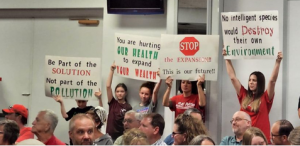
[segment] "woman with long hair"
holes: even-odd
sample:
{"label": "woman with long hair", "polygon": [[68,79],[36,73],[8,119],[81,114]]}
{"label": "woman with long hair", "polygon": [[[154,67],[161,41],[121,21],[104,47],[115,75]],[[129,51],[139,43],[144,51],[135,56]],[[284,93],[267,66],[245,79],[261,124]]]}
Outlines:
{"label": "woman with long hair", "polygon": [[254,127],[249,127],[251,128],[248,128],[245,132],[243,136],[243,140],[242,145],[267,145],[268,143],[267,139],[263,132],[258,128]]}
{"label": "woman with long hair", "polygon": [[191,115],[181,114],[179,115],[178,115],[174,122],[172,136],[174,139],[174,145],[188,145],[193,138],[199,135],[207,135],[207,131],[206,128],[202,122],[203,121],[197,120],[199,119],[193,118]]}
{"label": "woman with long hair", "polygon": [[[281,61],[283,56],[280,51],[277,56],[277,57],[273,71],[270,79],[268,83],[267,90],[265,90],[265,77],[261,72],[257,71],[251,73],[249,77],[248,84],[248,89],[245,89],[237,78],[232,64],[230,59],[225,59],[227,72],[236,91],[240,105],[240,110],[245,112],[249,114],[252,122],[252,126],[257,127],[262,130],[267,137],[269,144],[271,139],[270,134],[270,128],[269,113],[271,109],[275,92],[275,85],[278,75]],[[226,56],[226,51],[223,49],[223,55]]]}

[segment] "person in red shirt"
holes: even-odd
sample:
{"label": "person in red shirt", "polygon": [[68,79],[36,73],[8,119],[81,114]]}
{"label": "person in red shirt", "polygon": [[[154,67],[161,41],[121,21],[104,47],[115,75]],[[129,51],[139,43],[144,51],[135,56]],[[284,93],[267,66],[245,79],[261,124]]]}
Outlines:
{"label": "person in red shirt", "polygon": [[58,118],[56,114],[53,111],[49,110],[43,110],[41,111],[40,111],[35,119],[32,124],[32,133],[33,133],[37,136],[37,140],[41,141],[42,142],[46,145],[67,145],[54,136],[54,131],[56,127],[58,122]]}
{"label": "person in red shirt", "polygon": [[[173,79],[170,77],[166,78],[167,89],[163,97],[163,103],[162,101],[163,106],[168,107],[169,107],[171,111],[175,111],[175,118],[180,114],[184,113],[186,109],[194,108],[198,109],[203,112],[204,107],[206,104],[205,94],[204,94],[202,86],[205,80],[205,76],[203,73],[203,75],[199,77],[197,82],[192,82],[188,80],[181,80],[181,84],[179,90],[182,94],[177,95],[169,99],[170,93],[172,87],[172,83]],[[197,86],[197,88],[194,87]]]}
{"label": "person in red shirt", "polygon": [[[248,82],[248,89],[245,89],[237,78],[234,69],[232,65],[231,60],[225,59],[227,72],[229,76],[236,91],[238,98],[240,106],[240,110],[245,112],[250,115],[253,127],[257,127],[263,131],[267,138],[269,143],[271,138],[270,135],[270,128],[269,113],[271,109],[275,92],[274,92],[276,80],[277,80],[279,70],[281,61],[283,56],[281,52],[279,52],[276,59],[275,66],[272,73],[271,77],[268,83],[267,90],[265,90],[265,79],[264,75],[260,72],[256,71],[250,74]],[[226,51],[223,49],[223,55],[226,55]]]}
{"label": "person in red shirt", "polygon": [[16,139],[16,143],[20,142],[27,139],[31,139],[34,138],[34,134],[31,131],[31,127],[25,127],[26,123],[27,125],[28,112],[27,108],[20,104],[16,104],[6,109],[2,109],[2,111],[4,114],[6,119],[15,121],[18,125],[20,129],[20,134],[17,140]]}

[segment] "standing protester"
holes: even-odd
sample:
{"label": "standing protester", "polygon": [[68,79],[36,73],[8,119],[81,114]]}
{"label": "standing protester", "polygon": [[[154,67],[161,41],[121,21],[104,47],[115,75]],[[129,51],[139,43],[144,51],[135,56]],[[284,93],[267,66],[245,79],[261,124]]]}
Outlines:
{"label": "standing protester", "polygon": [[[249,77],[248,83],[248,87],[247,91],[242,85],[236,76],[231,60],[227,59],[225,60],[227,72],[229,76],[237,94],[240,105],[240,111],[244,111],[250,115],[252,123],[252,126],[259,128],[263,131],[267,138],[269,143],[271,138],[270,135],[270,128],[269,113],[271,109],[274,97],[275,91],[275,85],[278,75],[281,61],[283,57],[282,53],[279,52],[276,59],[274,68],[270,79],[268,83],[267,90],[265,90],[265,77],[261,72],[257,71],[251,73]],[[226,56],[226,51],[223,49],[223,55]]]}

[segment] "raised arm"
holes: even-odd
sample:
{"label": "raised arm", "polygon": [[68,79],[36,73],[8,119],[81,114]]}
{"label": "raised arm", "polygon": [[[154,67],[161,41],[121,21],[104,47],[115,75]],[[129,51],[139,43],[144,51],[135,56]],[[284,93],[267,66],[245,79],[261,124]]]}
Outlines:
{"label": "raised arm", "polygon": [[205,75],[204,73],[201,77],[200,74],[197,82],[197,86],[199,101],[199,106],[202,106],[200,107],[206,106],[206,98],[203,90],[201,85],[204,84],[205,80]]}
{"label": "raised arm", "polygon": [[113,94],[111,86],[114,72],[114,71],[116,67],[114,62],[110,69],[110,71],[107,81],[106,85],[107,95],[108,103],[110,103],[113,97]]}
{"label": "raised arm", "polygon": [[167,88],[165,93],[164,94],[163,99],[163,103],[162,101],[163,106],[168,107],[170,106],[170,103],[169,98],[172,86],[172,83],[173,79],[169,76],[166,80]]}
{"label": "raised arm", "polygon": [[267,89],[268,95],[270,100],[272,99],[274,95],[274,91],[276,82],[278,75],[281,61],[283,57],[282,52],[278,52],[277,58],[275,64],[274,69],[273,69],[271,77],[269,81]]}
{"label": "raised arm", "polygon": [[[235,71],[231,62],[231,60],[227,59],[225,59],[226,69],[232,83],[235,89],[237,94],[239,95],[240,90],[241,86],[241,84],[239,80],[238,80],[236,76]],[[226,56],[226,52],[227,51],[223,50],[223,56]]]}
{"label": "raised arm", "polygon": [[100,89],[100,87],[98,92],[94,92],[96,93],[94,95],[98,98],[99,102],[99,106],[103,107],[102,98],[102,93]]}
{"label": "raised arm", "polygon": [[67,115],[63,101],[60,95],[55,95],[57,96],[53,96],[53,98],[56,102],[60,103],[61,109],[61,114],[63,118],[68,118],[68,115]]}
{"label": "raised arm", "polygon": [[154,88],[152,96],[152,100],[153,104],[156,104],[157,100],[157,96],[159,91],[160,85],[161,87],[161,81],[163,80],[159,79],[161,80],[157,83],[156,84]]}

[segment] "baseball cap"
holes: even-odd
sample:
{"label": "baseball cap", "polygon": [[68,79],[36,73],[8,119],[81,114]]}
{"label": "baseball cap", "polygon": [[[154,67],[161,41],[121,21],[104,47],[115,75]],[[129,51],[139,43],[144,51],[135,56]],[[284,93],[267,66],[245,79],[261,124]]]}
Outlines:
{"label": "baseball cap", "polygon": [[7,109],[2,109],[2,111],[4,114],[17,113],[21,115],[26,118],[28,118],[28,111],[23,105],[19,104],[13,104],[15,105],[11,106]]}

